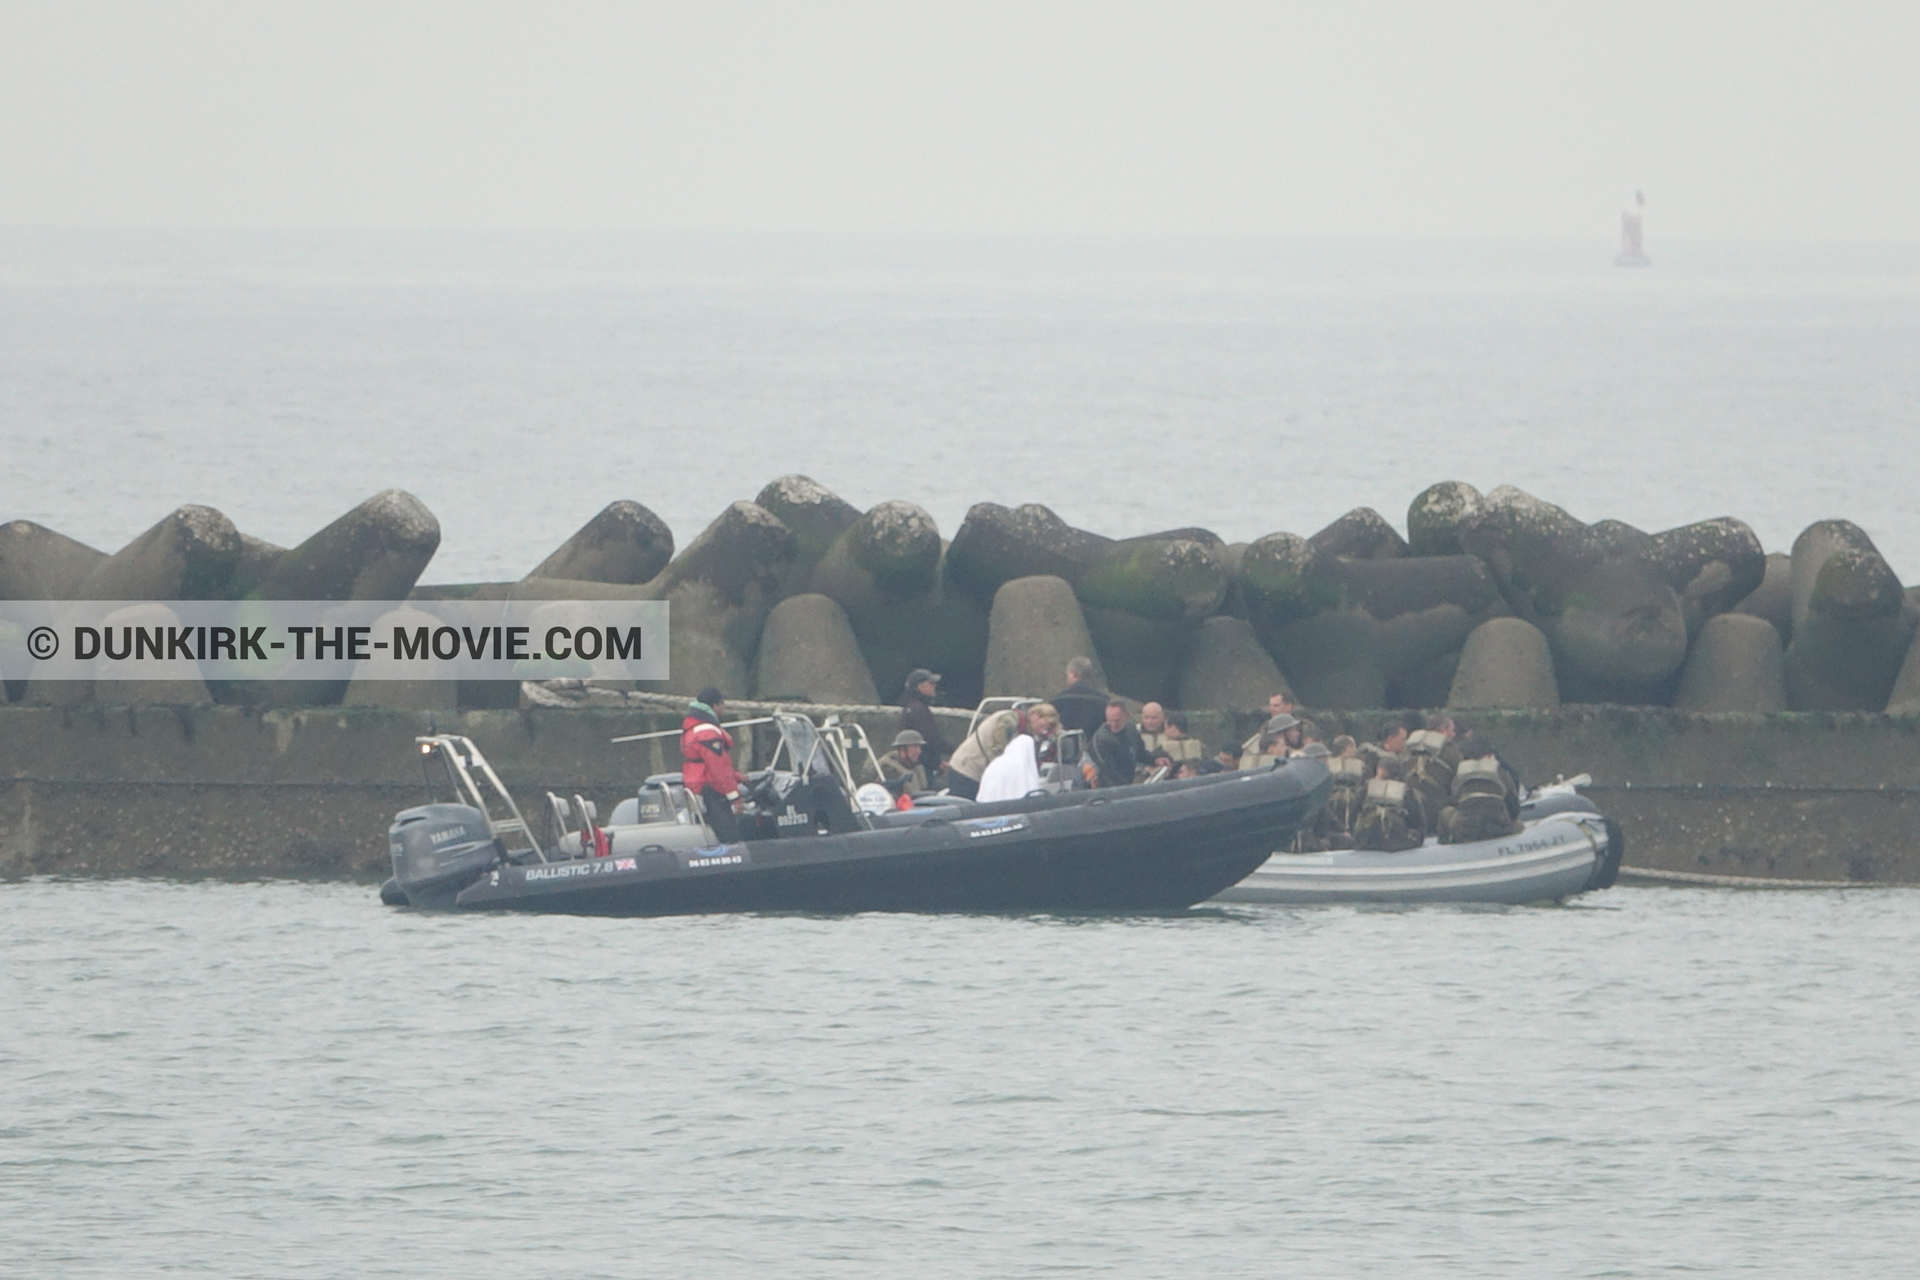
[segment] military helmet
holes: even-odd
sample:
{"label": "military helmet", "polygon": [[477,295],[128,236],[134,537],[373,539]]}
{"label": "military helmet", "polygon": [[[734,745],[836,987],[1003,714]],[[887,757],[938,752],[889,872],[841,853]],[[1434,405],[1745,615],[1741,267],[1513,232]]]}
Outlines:
{"label": "military helmet", "polygon": [[924,746],[926,741],[923,735],[917,731],[909,729],[905,729],[896,734],[891,745],[896,748],[910,745]]}

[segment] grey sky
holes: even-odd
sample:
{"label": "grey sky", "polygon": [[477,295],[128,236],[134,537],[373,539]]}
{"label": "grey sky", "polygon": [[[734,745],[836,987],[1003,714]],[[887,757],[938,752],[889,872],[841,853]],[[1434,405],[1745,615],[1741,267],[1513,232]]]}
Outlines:
{"label": "grey sky", "polygon": [[1649,191],[1654,237],[1913,241],[1920,222],[1920,5],[1912,3],[1416,3],[941,3],[687,4],[403,2],[102,4],[0,0],[0,225],[423,226],[763,230],[1601,236],[1636,185]]}

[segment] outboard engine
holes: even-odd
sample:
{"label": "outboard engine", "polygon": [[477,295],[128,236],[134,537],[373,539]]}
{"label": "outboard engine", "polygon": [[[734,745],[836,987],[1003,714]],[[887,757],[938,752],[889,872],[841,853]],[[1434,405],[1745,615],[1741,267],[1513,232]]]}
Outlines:
{"label": "outboard engine", "polygon": [[395,882],[413,906],[451,908],[455,894],[497,863],[503,855],[484,814],[469,805],[434,803],[404,810],[397,814],[388,834]]}

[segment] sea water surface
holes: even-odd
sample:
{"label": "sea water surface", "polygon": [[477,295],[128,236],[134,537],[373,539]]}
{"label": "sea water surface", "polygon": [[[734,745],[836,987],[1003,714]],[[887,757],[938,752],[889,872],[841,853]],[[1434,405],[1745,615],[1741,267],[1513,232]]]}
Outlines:
{"label": "sea water surface", "polygon": [[1115,536],[1200,524],[1233,542],[1284,530],[1306,535],[1360,504],[1400,522],[1413,495],[1440,479],[1522,486],[1590,521],[1613,517],[1650,530],[1731,513],[1777,551],[1816,519],[1847,517],[1866,527],[1908,582],[1920,575],[1920,514],[1909,500],[1920,415],[1920,246],[1655,245],[1653,269],[1615,269],[1607,242],[1530,244],[548,235],[0,231],[0,520],[30,518],[112,551],[183,502],[212,504],[253,535],[291,546],[377,490],[398,485],[424,498],[444,529],[430,581],[518,579],[610,500],[637,499],[663,516],[683,547],[728,504],[787,471],[807,473],[862,508],[889,498],[921,504],[950,538],[973,502],[1045,502],[1074,524]]}
{"label": "sea water surface", "polygon": [[1909,1276],[1920,1250],[1919,893],[1899,890],[1773,894],[1621,888],[1538,909],[1205,909],[1173,917],[747,916],[640,921],[427,915],[384,909],[363,885],[35,881],[0,888],[0,1273],[23,1276],[542,1277],[717,1276]]}
{"label": "sea water surface", "polygon": [[[1554,910],[1205,910],[1171,918],[739,917],[640,922],[427,916],[380,909],[366,886],[36,881],[0,885],[0,1274],[31,1276],[503,1277],[1025,1275],[1909,1276],[1920,1253],[1919,894],[1901,891],[1769,895],[1617,889]],[[1413,245],[68,232],[0,232],[0,520],[33,519],[111,551],[186,501],[218,506],[248,532],[289,546],[388,485],[421,495],[443,525],[433,581],[517,578],[613,498],[649,504],[686,545],[718,511],[785,471],[807,472],[861,507],[895,497],[924,505],[949,537],[973,501],[1046,502],[1074,523],[1114,536],[1201,523],[1230,539],[1315,530],[1356,504],[1392,517],[1435,480],[1519,484],[1588,518],[1659,527],[1734,513],[1780,551],[1813,519],[1858,520],[1910,582],[1920,570],[1913,445],[1920,422],[1920,250],[1656,245],[1651,271],[1614,270],[1611,245]]]}

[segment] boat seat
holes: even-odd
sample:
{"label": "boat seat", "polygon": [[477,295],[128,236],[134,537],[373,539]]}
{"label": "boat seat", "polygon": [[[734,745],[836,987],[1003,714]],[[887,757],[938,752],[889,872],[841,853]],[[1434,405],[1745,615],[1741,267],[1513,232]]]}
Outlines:
{"label": "boat seat", "polygon": [[613,856],[633,856],[651,845],[681,852],[714,847],[721,843],[706,824],[653,823],[634,825],[619,825],[607,827]]}

